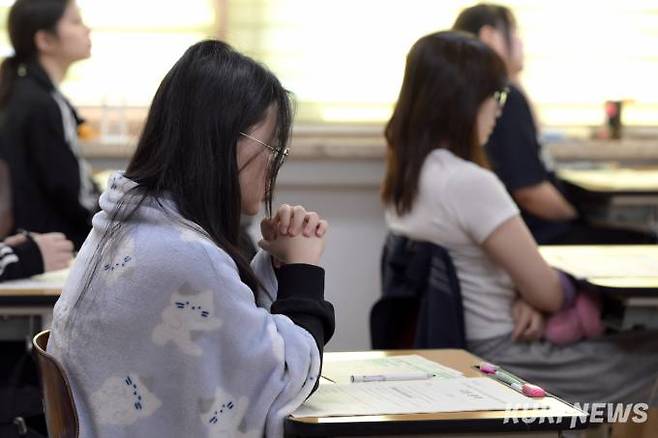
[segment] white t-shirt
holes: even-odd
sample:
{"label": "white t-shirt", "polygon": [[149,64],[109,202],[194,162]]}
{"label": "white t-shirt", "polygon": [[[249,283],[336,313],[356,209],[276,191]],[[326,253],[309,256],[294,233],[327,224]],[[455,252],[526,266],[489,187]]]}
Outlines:
{"label": "white t-shirt", "polygon": [[512,280],[504,270],[488,257],[481,245],[491,233],[507,220],[519,214],[519,210],[503,185],[493,173],[475,164],[457,157],[446,149],[436,149],[429,154],[423,165],[419,181],[418,194],[411,211],[400,218],[391,207],[386,211],[386,219],[389,227],[393,232],[418,240],[428,241],[444,247],[452,257],[460,283],[463,302],[466,336],[467,340],[480,340],[503,335],[511,332],[513,328],[511,309],[516,292]]}

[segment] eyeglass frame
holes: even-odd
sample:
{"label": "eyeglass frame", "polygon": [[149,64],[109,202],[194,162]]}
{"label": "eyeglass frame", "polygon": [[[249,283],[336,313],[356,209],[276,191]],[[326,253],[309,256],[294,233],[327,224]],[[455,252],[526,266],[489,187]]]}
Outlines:
{"label": "eyeglass frame", "polygon": [[284,161],[288,157],[289,153],[289,148],[285,147],[281,148],[281,147],[277,148],[270,145],[266,143],[255,137],[240,131],[239,134],[245,137],[258,143],[263,146],[267,149],[276,154],[282,154]]}
{"label": "eyeglass frame", "polygon": [[498,105],[501,109],[505,106],[510,90],[509,86],[505,86],[503,89],[495,91],[492,96]]}

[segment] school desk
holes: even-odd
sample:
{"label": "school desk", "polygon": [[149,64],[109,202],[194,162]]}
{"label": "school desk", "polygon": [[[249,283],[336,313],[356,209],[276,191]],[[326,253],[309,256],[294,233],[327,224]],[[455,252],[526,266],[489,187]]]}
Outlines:
{"label": "school desk", "polygon": [[562,181],[571,199],[585,215],[589,220],[613,226],[629,227],[652,232],[658,234],[658,169],[612,168],[606,168],[592,169],[558,169],[557,174]]}
{"label": "school desk", "polygon": [[[285,425],[285,436],[290,438],[327,436],[364,436],[368,435],[385,436],[417,435],[432,436],[458,436],[462,438],[491,437],[527,438],[534,437],[559,437],[559,431],[569,429],[572,419],[578,430],[588,427],[587,414],[560,399],[548,396],[544,398],[548,408],[508,412],[494,411],[364,416],[334,417],[315,417],[287,418]],[[416,354],[462,372],[465,377],[481,377],[482,375],[475,367],[482,360],[463,350],[428,350],[408,350],[324,353],[324,363],[339,362],[346,359],[363,359],[410,354]],[[320,384],[334,384],[323,379]],[[510,420],[505,422],[506,415]]]}
{"label": "school desk", "polygon": [[605,196],[630,197],[658,197],[658,169],[610,168],[598,168],[596,169],[561,169],[557,172],[560,179],[584,191],[591,193]]}
{"label": "school desk", "polygon": [[558,245],[540,247],[540,253],[549,264],[583,280],[593,288],[603,294],[616,300],[620,305],[609,325],[614,328],[625,330],[635,327],[658,328],[658,245]]}
{"label": "school desk", "polygon": [[53,307],[60,295],[65,281],[68,274],[68,270],[62,270],[25,279],[8,281],[0,283],[0,315],[17,316],[37,316],[41,318],[41,328],[48,328],[52,320],[52,313]]}
{"label": "school desk", "polygon": [[582,279],[608,293],[621,296],[632,297],[658,298],[658,245],[562,245],[540,246],[539,250],[544,258],[550,265],[563,270],[577,278]]}

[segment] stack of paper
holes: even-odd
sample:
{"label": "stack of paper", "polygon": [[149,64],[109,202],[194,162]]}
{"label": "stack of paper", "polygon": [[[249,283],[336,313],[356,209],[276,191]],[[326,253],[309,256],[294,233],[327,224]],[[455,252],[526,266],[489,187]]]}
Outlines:
{"label": "stack of paper", "polygon": [[428,413],[472,411],[488,411],[514,409],[536,409],[549,407],[545,402],[533,400],[487,377],[473,378],[433,379],[416,381],[331,384],[320,385],[318,389],[292,416],[298,417],[315,416],[313,417]]}

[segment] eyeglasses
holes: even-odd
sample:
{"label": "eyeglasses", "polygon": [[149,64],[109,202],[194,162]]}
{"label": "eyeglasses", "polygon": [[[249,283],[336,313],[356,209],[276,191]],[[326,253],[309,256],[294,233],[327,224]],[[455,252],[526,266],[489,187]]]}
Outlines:
{"label": "eyeglasses", "polygon": [[499,108],[503,108],[504,107],[508,97],[509,91],[509,87],[505,87],[504,89],[497,91],[494,92],[493,97],[497,104],[498,104]]}
{"label": "eyeglasses", "polygon": [[245,137],[258,143],[277,155],[282,155],[284,160],[289,154],[289,148],[276,148],[250,135],[243,132],[239,132],[239,134]]}

